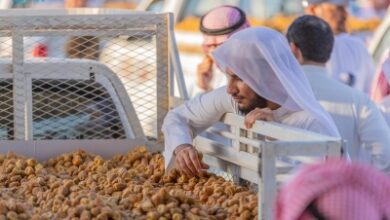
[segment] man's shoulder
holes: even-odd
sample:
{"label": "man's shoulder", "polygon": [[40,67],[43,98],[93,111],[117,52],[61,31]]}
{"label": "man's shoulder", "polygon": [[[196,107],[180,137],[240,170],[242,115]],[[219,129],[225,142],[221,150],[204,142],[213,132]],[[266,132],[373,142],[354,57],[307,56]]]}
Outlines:
{"label": "man's shoulder", "polygon": [[232,97],[228,94],[226,90],[226,85],[211,91],[199,94],[193,98],[188,102],[187,103],[195,104],[199,104],[203,106],[207,106],[208,110],[217,109],[224,109],[228,111],[226,112],[232,112],[236,113],[238,108]]}
{"label": "man's shoulder", "polygon": [[335,42],[334,47],[337,47],[343,45],[347,45],[352,48],[357,49],[368,51],[366,46],[364,42],[360,39],[356,37],[349,34],[340,34],[335,37]]}
{"label": "man's shoulder", "polygon": [[342,34],[336,35],[335,37],[335,41],[338,42],[349,42],[362,45],[364,46],[364,41],[363,41],[360,39],[356,37],[349,34],[344,33]]}
{"label": "man's shoulder", "polygon": [[355,94],[355,90],[348,86],[331,78],[328,76],[326,71],[321,72],[305,71],[306,75],[314,91],[319,89],[317,88],[322,88],[322,90],[326,90],[327,93],[332,94],[342,92],[349,96]]}
{"label": "man's shoulder", "polygon": [[211,97],[214,99],[219,99],[230,100],[231,98],[231,96],[227,93],[226,86],[221,86],[223,87],[220,87],[210,91],[201,93],[196,96],[202,97],[206,96]]}
{"label": "man's shoulder", "polygon": [[352,104],[357,104],[361,102],[366,99],[365,94],[359,91],[333,79],[327,76],[323,75],[317,76],[319,75],[308,75],[308,77],[315,95],[318,100],[327,99],[331,98],[335,100],[348,102]]}

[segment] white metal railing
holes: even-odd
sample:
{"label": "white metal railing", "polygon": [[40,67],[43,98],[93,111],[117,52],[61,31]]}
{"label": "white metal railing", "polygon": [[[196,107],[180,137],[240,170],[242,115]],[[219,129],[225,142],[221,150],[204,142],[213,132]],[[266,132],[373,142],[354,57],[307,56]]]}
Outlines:
{"label": "white metal railing", "polygon": [[[258,184],[259,210],[259,219],[272,219],[272,208],[273,206],[278,184],[286,180],[293,169],[302,163],[306,163],[330,156],[341,156],[341,140],[307,131],[271,122],[257,121],[254,125],[252,129],[245,129],[244,124],[244,117],[229,113],[223,117],[221,121],[230,127],[229,131],[222,131],[215,133],[230,140],[233,145],[229,147],[219,142],[203,136],[199,136],[194,140],[194,144],[198,150],[204,153],[205,162],[211,166],[233,174],[233,181],[241,178]],[[256,136],[262,137],[258,140]]]}

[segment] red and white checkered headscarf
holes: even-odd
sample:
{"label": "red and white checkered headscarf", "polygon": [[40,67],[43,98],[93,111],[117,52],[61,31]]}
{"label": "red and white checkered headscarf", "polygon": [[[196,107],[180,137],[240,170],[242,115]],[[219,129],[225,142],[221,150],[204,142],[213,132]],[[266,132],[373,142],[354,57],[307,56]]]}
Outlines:
{"label": "red and white checkered headscarf", "polygon": [[239,22],[242,17],[240,16],[244,16],[245,21],[241,25],[230,32],[226,34],[216,35],[210,35],[206,33],[203,33],[204,40],[203,45],[220,44],[227,40],[232,34],[236,32],[245,28],[250,27],[248,20],[246,20],[245,15],[239,8],[233,6],[226,5],[218,7],[211,10],[205,14],[202,18],[201,23],[201,27],[211,30],[216,30],[228,28],[233,26]]}
{"label": "red and white checkered headscarf", "polygon": [[378,69],[373,81],[372,86],[371,94],[371,98],[374,102],[378,103],[384,99],[384,98],[390,94],[390,48],[388,48],[384,53],[378,66]]}
{"label": "red and white checkered headscarf", "polygon": [[[363,164],[350,164],[343,160],[332,159],[317,164],[304,167],[292,180],[282,187],[277,197],[276,208],[276,220],[309,220],[313,219],[336,220],[390,220],[390,178],[383,173],[370,166]],[[317,214],[323,218],[313,217]]]}

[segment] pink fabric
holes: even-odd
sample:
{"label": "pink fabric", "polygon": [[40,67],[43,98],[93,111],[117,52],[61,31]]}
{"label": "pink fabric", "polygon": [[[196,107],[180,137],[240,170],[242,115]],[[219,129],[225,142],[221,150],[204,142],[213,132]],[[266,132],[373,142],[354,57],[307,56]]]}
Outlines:
{"label": "pink fabric", "polygon": [[319,212],[329,220],[382,220],[383,216],[390,220],[390,178],[384,174],[372,167],[364,164],[352,164],[340,159],[332,159],[313,165],[307,166],[300,170],[296,176],[288,183],[282,187],[278,195],[276,205],[276,220],[304,220],[315,219],[306,210],[307,206],[314,201]]}
{"label": "pink fabric", "polygon": [[376,103],[378,103],[385,97],[389,94],[390,94],[390,85],[384,75],[383,71],[379,71],[375,76],[373,83],[371,94],[371,99]]}
{"label": "pink fabric", "polygon": [[[207,13],[203,20],[203,26],[208,29],[218,29],[230,27],[237,23],[240,18],[240,12],[235,9],[231,7],[227,6],[221,6],[213,9]],[[213,36],[203,34],[204,40],[203,45],[219,45],[225,41],[234,33],[245,28],[250,27],[248,19],[241,27],[231,33],[225,35]]]}
{"label": "pink fabric", "polygon": [[390,94],[390,86],[389,79],[387,79],[384,73],[384,71],[383,66],[386,61],[389,62],[390,58],[390,49],[388,49],[384,54],[379,65],[379,67],[373,81],[371,93],[371,98],[374,102],[378,103],[385,97]]}

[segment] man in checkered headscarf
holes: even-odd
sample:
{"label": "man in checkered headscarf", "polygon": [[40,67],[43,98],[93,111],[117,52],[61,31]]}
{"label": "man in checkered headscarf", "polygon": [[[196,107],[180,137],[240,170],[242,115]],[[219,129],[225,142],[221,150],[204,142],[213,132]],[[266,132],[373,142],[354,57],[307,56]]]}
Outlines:
{"label": "man in checkered headscarf", "polygon": [[386,220],[390,219],[390,178],[374,168],[363,164],[350,164],[343,160],[333,159],[332,160],[324,161],[314,165],[307,166],[300,170],[296,176],[289,182],[281,188],[277,197],[276,210],[276,220],[377,220]]}

